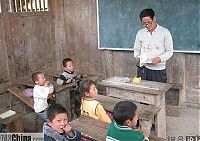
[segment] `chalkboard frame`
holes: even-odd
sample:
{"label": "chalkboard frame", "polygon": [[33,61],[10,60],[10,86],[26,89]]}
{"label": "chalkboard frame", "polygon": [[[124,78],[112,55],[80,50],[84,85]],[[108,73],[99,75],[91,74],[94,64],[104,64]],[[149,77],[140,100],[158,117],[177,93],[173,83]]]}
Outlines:
{"label": "chalkboard frame", "polygon": [[[99,1],[101,0],[96,0],[97,14],[97,25],[98,41],[98,49],[103,50],[112,50],[127,51],[134,51],[133,47],[131,48],[118,48],[108,47],[104,47],[100,46],[100,32],[99,17],[100,19],[99,14]],[[174,48],[174,52],[181,53],[200,53],[200,50],[178,50]],[[199,36],[199,41],[200,39],[200,27],[198,30]],[[199,10],[199,22],[200,20],[200,9]],[[199,49],[199,44],[197,48]],[[200,8],[200,3],[199,2],[199,6]],[[135,39],[134,37],[133,41],[134,43],[134,39]]]}

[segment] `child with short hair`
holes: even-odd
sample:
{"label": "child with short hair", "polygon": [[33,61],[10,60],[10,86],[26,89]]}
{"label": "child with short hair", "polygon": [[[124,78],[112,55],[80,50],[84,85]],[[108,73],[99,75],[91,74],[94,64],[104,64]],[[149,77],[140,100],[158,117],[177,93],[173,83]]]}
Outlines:
{"label": "child with short hair", "polygon": [[59,104],[54,104],[56,105],[51,105],[47,111],[47,123],[46,121],[43,125],[44,141],[77,141],[81,140],[81,134],[78,130],[72,129],[73,128],[69,125],[68,118],[68,113],[66,109],[62,106]]}
{"label": "child with short hair", "polygon": [[63,72],[57,80],[57,84],[61,85],[65,85],[69,83],[73,83],[73,85],[77,87],[78,86],[78,82],[82,80],[83,76],[82,78],[82,75],[79,74],[74,71],[74,69],[73,60],[70,58],[67,58],[63,59],[63,66],[65,71]]}
{"label": "child with short hair", "polygon": [[133,102],[129,101],[120,101],[120,102],[116,104],[113,110],[113,117],[114,121],[110,124],[107,132],[106,141],[145,141],[149,141],[148,137],[150,133],[144,132],[143,133],[139,130],[133,128],[136,126],[138,118],[136,113],[137,107]]}
{"label": "child with short hair", "polygon": [[35,84],[33,91],[34,105],[34,109],[37,114],[43,119],[46,120],[47,116],[47,115],[48,101],[47,103],[48,95],[52,93],[53,93],[54,89],[52,84],[51,84],[47,81],[46,80],[45,75],[44,77],[44,73],[43,73],[39,71],[32,74],[32,79]]}
{"label": "child with short hair", "polygon": [[78,92],[77,93],[78,89],[78,86],[80,82],[83,78],[83,76],[75,72],[74,69],[73,60],[70,58],[66,58],[64,59],[63,60],[63,66],[65,71],[63,72],[57,80],[57,84],[61,85],[65,85],[71,83],[72,83],[72,85],[76,88],[71,90],[70,91],[70,96],[71,112],[71,119],[72,119],[76,118],[77,114],[76,116],[74,109],[75,111],[75,100],[77,96]]}
{"label": "child with short hair", "polygon": [[102,104],[95,100],[93,99],[98,95],[98,91],[96,87],[96,83],[94,81],[85,79],[80,84],[80,92],[82,95],[81,101],[80,104],[80,114],[82,115],[86,115],[94,118],[97,119],[101,120],[108,123],[111,123],[111,119],[109,117],[106,113],[106,112],[103,107]]}

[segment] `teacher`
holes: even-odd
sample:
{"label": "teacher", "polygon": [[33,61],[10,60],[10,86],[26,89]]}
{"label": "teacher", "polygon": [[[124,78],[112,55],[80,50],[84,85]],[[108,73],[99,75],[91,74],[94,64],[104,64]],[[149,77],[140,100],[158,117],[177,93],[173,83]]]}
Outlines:
{"label": "teacher", "polygon": [[173,53],[173,42],[172,37],[168,29],[165,28],[157,24],[156,19],[155,13],[153,9],[143,9],[140,14],[140,18],[141,22],[144,27],[143,29],[139,30],[136,36],[134,47],[134,56],[138,67],[137,70],[137,76],[142,78],[144,80],[154,81],[166,83],[167,82],[166,61],[172,57]]}

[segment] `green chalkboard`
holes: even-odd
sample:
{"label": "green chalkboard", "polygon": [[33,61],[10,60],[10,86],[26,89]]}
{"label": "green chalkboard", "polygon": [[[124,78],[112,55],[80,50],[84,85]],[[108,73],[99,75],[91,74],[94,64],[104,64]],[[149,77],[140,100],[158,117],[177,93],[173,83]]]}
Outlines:
{"label": "green chalkboard", "polygon": [[99,40],[99,49],[106,49],[129,50],[133,50],[134,43],[136,34],[139,29],[143,28],[140,21],[139,16],[141,10],[145,8],[151,8],[155,10],[157,18],[157,23],[162,26],[167,28],[171,33],[173,38],[174,46],[174,50],[178,52],[189,52],[200,53],[200,0],[97,0],[98,14],[98,18]]}

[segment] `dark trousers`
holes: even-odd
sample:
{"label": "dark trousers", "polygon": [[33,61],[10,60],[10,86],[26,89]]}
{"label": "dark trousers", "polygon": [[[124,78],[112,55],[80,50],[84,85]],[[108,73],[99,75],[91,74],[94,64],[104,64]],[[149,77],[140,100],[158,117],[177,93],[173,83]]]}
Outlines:
{"label": "dark trousers", "polygon": [[81,94],[77,91],[79,90],[70,90],[70,97],[71,111],[71,119],[73,119],[77,117],[77,112],[76,111],[80,106],[80,100]]}
{"label": "dark trousers", "polygon": [[166,69],[162,70],[151,70],[147,68],[144,66],[141,67],[137,66],[137,77],[141,77],[143,79],[141,80],[146,80],[160,82],[167,83],[167,76]]}

